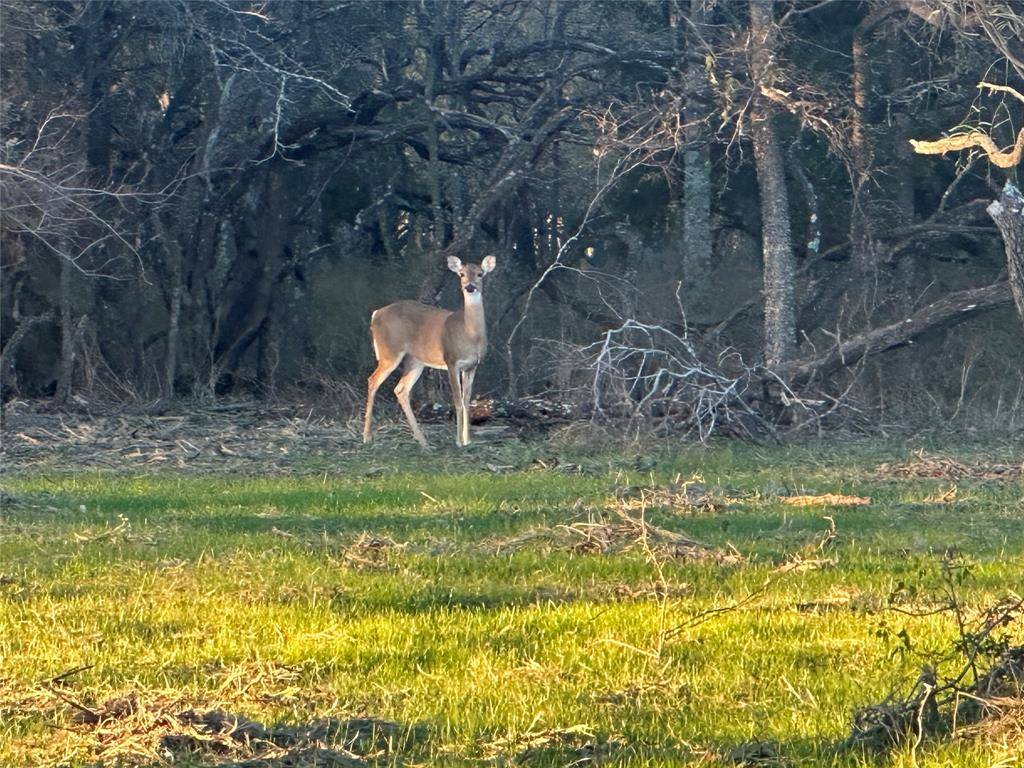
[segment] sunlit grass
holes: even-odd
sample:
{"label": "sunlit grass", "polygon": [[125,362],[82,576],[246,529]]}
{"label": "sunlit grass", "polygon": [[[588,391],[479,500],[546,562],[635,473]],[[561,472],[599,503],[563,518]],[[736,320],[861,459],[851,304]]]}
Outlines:
{"label": "sunlit grass", "polygon": [[[896,685],[912,684],[926,655],[949,652],[958,630],[949,615],[909,616],[885,609],[896,589],[923,605],[938,598],[942,557],[954,551],[973,565],[958,594],[970,609],[981,609],[1008,592],[1024,590],[1024,485],[1020,482],[961,481],[954,502],[931,502],[951,481],[890,479],[874,471],[880,461],[906,452],[860,446],[828,453],[818,448],[758,449],[734,445],[623,457],[578,451],[560,456],[571,473],[531,465],[548,448],[540,444],[394,459],[385,446],[305,475],[260,477],[53,472],[9,475],[3,485],[12,498],[0,517],[0,765],[88,765],[107,758],[90,729],[71,723],[72,707],[40,683],[82,665],[58,692],[88,707],[134,691],[141,701],[171,698],[197,710],[217,706],[269,724],[363,715],[395,721],[417,734],[379,763],[462,765],[517,755],[531,765],[565,765],[582,758],[577,744],[564,741],[525,753],[526,735],[579,727],[609,765],[713,764],[747,742],[768,741],[782,758],[804,765],[870,765],[881,758],[837,751],[857,707],[882,700]],[[665,483],[694,476],[732,502],[714,510],[647,509],[649,522],[743,554],[742,564],[663,560],[660,573],[640,546],[609,554],[586,554],[539,539],[504,551],[501,543],[531,529],[547,529],[613,508],[617,488]],[[1022,755],[978,740],[946,739],[887,757],[890,765],[987,766]],[[834,518],[838,535],[826,553],[835,565],[813,570],[779,570],[793,553],[812,551],[826,527],[825,514]],[[791,508],[778,502],[779,495],[826,492],[871,496],[869,507]],[[513,469],[497,474],[486,467],[507,462]]]}

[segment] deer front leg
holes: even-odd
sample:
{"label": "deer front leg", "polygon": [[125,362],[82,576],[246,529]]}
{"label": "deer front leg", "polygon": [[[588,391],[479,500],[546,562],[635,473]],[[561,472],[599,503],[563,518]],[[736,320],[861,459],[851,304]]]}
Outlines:
{"label": "deer front leg", "polygon": [[457,423],[456,440],[456,444],[462,446],[463,412],[463,399],[461,383],[461,373],[456,364],[452,364],[448,369],[450,386],[452,390],[452,401],[456,416]]}
{"label": "deer front leg", "polygon": [[465,369],[462,373],[462,387],[463,397],[462,401],[463,417],[461,437],[462,436],[462,445],[469,445],[470,441],[469,432],[469,409],[472,397],[473,382],[475,377],[476,367]]}

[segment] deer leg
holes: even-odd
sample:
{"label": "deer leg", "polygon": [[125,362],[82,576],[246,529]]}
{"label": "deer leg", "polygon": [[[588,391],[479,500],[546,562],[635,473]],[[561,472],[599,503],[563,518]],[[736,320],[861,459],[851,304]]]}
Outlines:
{"label": "deer leg", "polygon": [[404,413],[411,428],[414,439],[423,447],[427,449],[428,445],[416,419],[410,403],[411,391],[421,375],[424,365],[418,362],[411,362],[399,381],[394,390],[398,401]]}
{"label": "deer leg", "polygon": [[462,389],[460,380],[461,376],[461,372],[453,365],[448,368],[449,380],[452,391],[452,400],[456,416],[457,423],[456,444],[462,446],[463,410],[463,402]]}
{"label": "deer leg", "polygon": [[404,354],[392,359],[383,358],[379,361],[377,367],[368,379],[368,396],[364,422],[363,443],[369,443],[371,439],[372,413],[375,396],[380,386],[397,367],[401,361]]}
{"label": "deer leg", "polygon": [[473,384],[475,376],[476,367],[466,369],[462,373],[462,386],[463,394],[462,405],[463,411],[462,436],[462,444],[467,446],[470,442],[469,433],[469,415],[468,411],[471,401]]}

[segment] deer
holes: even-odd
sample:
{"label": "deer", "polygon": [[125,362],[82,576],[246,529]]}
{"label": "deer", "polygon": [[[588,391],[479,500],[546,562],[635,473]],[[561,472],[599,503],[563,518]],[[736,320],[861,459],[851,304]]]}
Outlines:
{"label": "deer", "polygon": [[465,446],[470,443],[468,410],[476,371],[486,353],[487,341],[483,299],[483,277],[495,269],[496,259],[490,254],[478,264],[464,263],[457,257],[448,256],[447,267],[459,277],[463,301],[462,308],[452,311],[409,300],[400,300],[374,311],[371,316],[370,328],[377,365],[368,380],[368,392],[362,442],[369,443],[372,438],[372,414],[375,396],[380,386],[404,360],[405,368],[394,392],[411,429],[413,437],[423,448],[429,447],[410,405],[410,393],[426,367],[447,371],[456,415],[456,445]]}

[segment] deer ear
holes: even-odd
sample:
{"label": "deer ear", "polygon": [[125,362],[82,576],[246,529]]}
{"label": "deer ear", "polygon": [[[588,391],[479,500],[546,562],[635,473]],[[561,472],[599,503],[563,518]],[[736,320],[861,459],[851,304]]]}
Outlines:
{"label": "deer ear", "polygon": [[483,274],[487,274],[494,270],[496,264],[496,260],[493,255],[489,255],[483,259],[481,263],[481,267]]}
{"label": "deer ear", "polygon": [[462,263],[460,259],[454,256],[449,256],[447,260],[447,265],[450,270],[458,274],[462,268]]}

